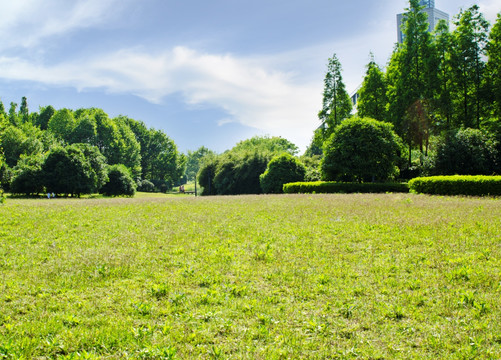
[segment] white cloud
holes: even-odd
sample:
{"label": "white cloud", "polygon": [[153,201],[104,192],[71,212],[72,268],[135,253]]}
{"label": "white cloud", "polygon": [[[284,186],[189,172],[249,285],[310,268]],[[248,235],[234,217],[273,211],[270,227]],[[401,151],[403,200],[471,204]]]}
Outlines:
{"label": "white cloud", "polygon": [[45,1],[35,0],[17,0],[15,1],[0,1],[0,10],[1,17],[0,26],[0,39],[1,37],[0,49],[6,49],[14,47],[30,47],[38,45],[44,40],[52,36],[66,34],[76,29],[88,28],[105,23],[105,20],[116,14],[124,3],[124,0],[50,0]]}
{"label": "white cloud", "polygon": [[111,93],[131,93],[158,104],[167,96],[174,93],[181,93],[188,104],[208,104],[224,109],[228,116],[220,122],[220,126],[230,122],[235,122],[258,129],[262,132],[272,135],[280,135],[294,142],[302,148],[306,146],[317,123],[316,114],[320,105],[322,80],[311,83],[299,81],[291,74],[267,68],[257,59],[248,59],[227,55],[206,54],[184,47],[177,48],[157,54],[148,54],[137,49],[120,51],[80,62],[67,62],[52,66],[45,66],[17,58],[0,57],[0,68],[2,68],[2,77],[11,80],[26,80],[61,86],[71,86],[81,90],[101,88]]}

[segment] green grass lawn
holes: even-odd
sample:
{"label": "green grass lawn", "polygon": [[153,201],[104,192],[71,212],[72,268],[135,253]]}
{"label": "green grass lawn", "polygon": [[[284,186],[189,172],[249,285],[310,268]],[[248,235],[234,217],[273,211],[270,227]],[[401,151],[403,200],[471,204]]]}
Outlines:
{"label": "green grass lawn", "polygon": [[142,195],[136,198],[23,200],[10,198],[0,209],[0,359],[377,359],[499,359],[501,351],[501,201],[494,199],[435,197],[400,194],[379,195],[312,195],[213,197]]}

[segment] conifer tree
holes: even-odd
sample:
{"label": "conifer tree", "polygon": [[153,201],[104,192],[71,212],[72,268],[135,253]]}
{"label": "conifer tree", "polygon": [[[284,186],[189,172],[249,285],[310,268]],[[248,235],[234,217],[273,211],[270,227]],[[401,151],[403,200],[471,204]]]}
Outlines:
{"label": "conifer tree", "polygon": [[492,116],[501,128],[501,115],[501,13],[499,13],[496,21],[490,33],[490,39],[487,48],[487,53],[488,59],[487,66],[487,70],[490,89],[489,93],[491,94],[490,99],[492,103],[491,112]]}
{"label": "conifer tree", "polygon": [[485,62],[483,58],[486,54],[486,48],[488,37],[488,32],[489,24],[480,12],[478,5],[474,5],[468,9],[459,13],[455,22],[456,28],[453,33],[453,45],[451,55],[454,82],[453,97],[455,108],[455,114],[456,126],[474,127],[480,128],[481,124],[481,120],[484,114],[483,107],[483,86],[485,75]]}
{"label": "conifer tree", "polygon": [[361,117],[369,117],[377,120],[384,121],[386,120],[387,93],[387,86],[385,76],[382,70],[376,63],[372,54],[371,55],[371,59],[367,67],[367,69],[363,84],[359,92],[359,98],[357,106],[358,114]]}
{"label": "conifer tree", "polygon": [[324,81],[324,87],[322,109],[318,115],[324,130],[324,140],[332,133],[334,128],[350,115],[352,108],[351,100],[345,88],[342,78],[341,72],[342,70],[341,65],[335,53],[328,61],[327,72]]}

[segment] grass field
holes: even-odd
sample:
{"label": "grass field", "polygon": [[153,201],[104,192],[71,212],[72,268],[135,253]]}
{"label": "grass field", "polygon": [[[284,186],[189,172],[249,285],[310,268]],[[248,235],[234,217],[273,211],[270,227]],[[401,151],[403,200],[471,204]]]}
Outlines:
{"label": "grass field", "polygon": [[10,199],[0,209],[0,359],[382,359],[500,359],[501,350],[501,200],[491,199],[436,197],[403,194],[256,196],[197,198],[193,196],[142,196],[132,199],[28,200]]}

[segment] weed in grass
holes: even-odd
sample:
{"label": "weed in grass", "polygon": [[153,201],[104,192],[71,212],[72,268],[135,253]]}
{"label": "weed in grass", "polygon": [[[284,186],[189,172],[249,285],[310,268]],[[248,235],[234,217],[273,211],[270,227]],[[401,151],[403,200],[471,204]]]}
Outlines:
{"label": "weed in grass", "polygon": [[136,303],[132,303],[132,308],[139,314],[143,316],[146,316],[151,314],[152,306],[151,304],[143,302],[134,302]]}
{"label": "weed in grass", "polygon": [[168,296],[170,292],[170,288],[168,285],[164,284],[155,284],[157,285],[153,285],[150,289],[150,295],[158,300],[159,300]]}

